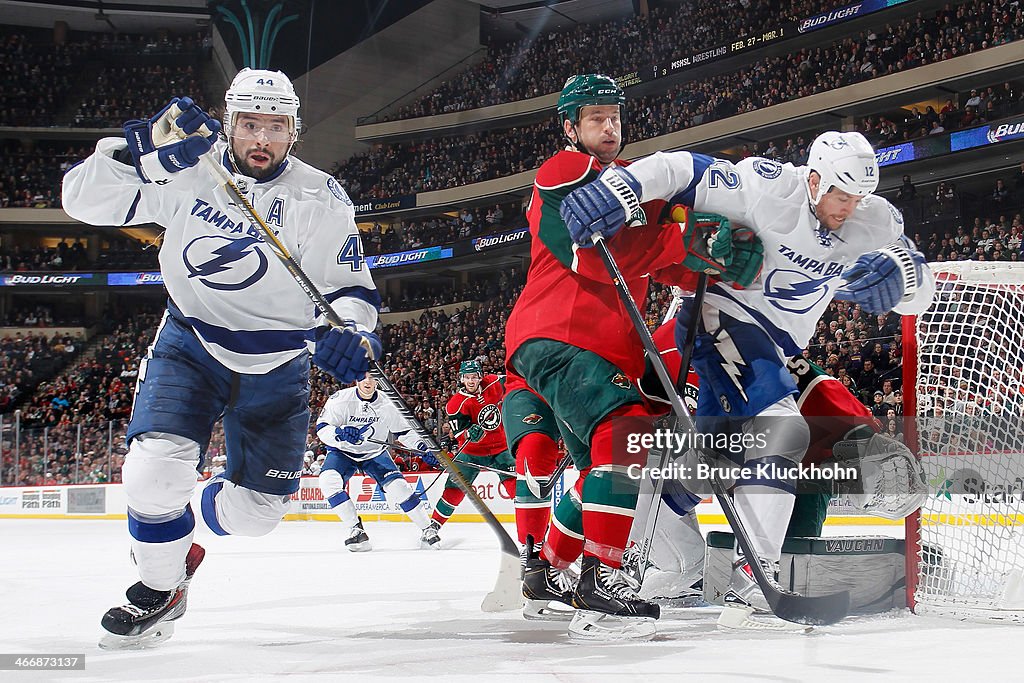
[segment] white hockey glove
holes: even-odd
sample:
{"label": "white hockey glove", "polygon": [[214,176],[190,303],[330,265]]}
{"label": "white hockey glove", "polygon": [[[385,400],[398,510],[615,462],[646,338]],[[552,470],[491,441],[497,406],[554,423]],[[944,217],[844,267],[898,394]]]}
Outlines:
{"label": "white hockey glove", "polygon": [[131,156],[139,177],[146,183],[166,184],[173,179],[173,174],[196,165],[203,154],[209,151],[216,140],[221,128],[221,123],[204,112],[188,97],[172,99],[169,104],[151,119],[127,121],[123,127]]}

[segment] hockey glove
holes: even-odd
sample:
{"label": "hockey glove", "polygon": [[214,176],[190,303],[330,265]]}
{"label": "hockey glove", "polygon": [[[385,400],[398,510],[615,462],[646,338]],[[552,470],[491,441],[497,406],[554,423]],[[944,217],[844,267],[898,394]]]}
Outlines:
{"label": "hockey glove", "polygon": [[562,201],[559,212],[574,242],[583,247],[593,246],[594,235],[600,235],[608,239],[616,234],[633,214],[640,210],[639,197],[642,189],[639,182],[623,167],[611,166],[603,171],[596,180],[569,193]]}
{"label": "hockey glove", "polygon": [[878,250],[861,255],[842,275],[845,285],[836,291],[835,298],[856,303],[864,310],[873,314],[888,313],[900,303],[913,298],[924,279],[925,258],[904,236],[899,241]]}
{"label": "hockey glove", "polygon": [[437,457],[432,452],[428,451],[423,451],[420,457],[426,465],[432,468],[440,468],[441,466],[439,461]]}
{"label": "hockey glove", "polygon": [[340,441],[357,445],[363,442],[363,434],[373,425],[367,424],[362,427],[348,426],[340,428],[336,428],[335,432],[338,439]]}
{"label": "hockey glove", "polygon": [[670,213],[671,220],[679,224],[687,254],[681,265],[695,272],[713,275],[721,275],[733,259],[730,221],[726,218],[712,214],[700,214],[687,209],[682,205],[674,205]]}
{"label": "hockey glove", "polygon": [[[175,98],[155,116],[147,120],[131,120],[126,122],[123,127],[131,156],[138,174],[144,183],[165,184],[173,179],[173,174],[196,165],[202,156],[211,149],[221,129],[221,123],[204,112],[188,97],[179,99]],[[183,139],[179,136],[179,132],[187,136]]]}
{"label": "hockey glove", "polygon": [[474,443],[481,441],[485,435],[485,431],[479,424],[471,424],[467,430],[467,440]]}
{"label": "hockey glove", "polygon": [[764,248],[759,238],[752,231],[742,228],[735,228],[731,230],[732,248],[732,262],[721,275],[722,279],[733,283],[743,288],[749,287],[760,274],[762,267],[764,255]]}
{"label": "hockey glove", "polygon": [[[364,377],[369,368],[370,360],[380,357],[382,350],[380,339],[374,334],[366,332],[356,332],[346,329],[331,328],[328,332],[318,334],[315,350],[312,359],[315,365],[341,383],[351,383]],[[372,354],[368,354],[363,341],[371,348]]]}

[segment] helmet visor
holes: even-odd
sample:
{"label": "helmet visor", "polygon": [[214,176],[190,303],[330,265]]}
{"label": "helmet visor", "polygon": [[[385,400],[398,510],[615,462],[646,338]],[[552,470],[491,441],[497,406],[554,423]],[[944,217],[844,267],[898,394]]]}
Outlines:
{"label": "helmet visor", "polygon": [[243,140],[255,140],[264,139],[269,142],[291,142],[293,138],[293,132],[288,125],[277,123],[265,123],[252,120],[243,120],[232,126],[231,136]]}

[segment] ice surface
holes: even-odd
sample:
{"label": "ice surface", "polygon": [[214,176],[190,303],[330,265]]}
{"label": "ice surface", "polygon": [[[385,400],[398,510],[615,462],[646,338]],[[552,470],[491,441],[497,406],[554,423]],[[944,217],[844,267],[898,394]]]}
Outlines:
{"label": "ice surface", "polygon": [[[418,532],[411,524],[384,522],[366,524],[375,550],[358,555],[345,551],[340,523],[284,522],[272,535],[257,539],[215,537],[198,523],[197,539],[209,551],[191,586],[188,613],[178,621],[175,636],[155,650],[110,652],[97,649],[102,612],[123,600],[123,591],[137,579],[129,560],[126,523],[113,521],[0,520],[0,653],[86,653],[85,672],[0,673],[0,680],[151,681],[359,680],[372,681],[443,678],[446,683],[492,680],[587,682],[764,680],[777,681],[858,681],[877,676],[905,680],[1011,680],[1020,676],[1019,650],[1024,634],[1020,627],[965,624],[913,616],[905,612],[852,620],[805,635],[722,634],[715,631],[715,608],[664,610],[657,639],[649,643],[580,645],[567,641],[564,622],[525,622],[518,613],[484,614],[478,609],[482,597],[493,585],[498,559],[497,546],[485,524],[450,524],[443,527],[444,551],[417,550]],[[835,533],[855,533],[855,528],[838,527]]]}

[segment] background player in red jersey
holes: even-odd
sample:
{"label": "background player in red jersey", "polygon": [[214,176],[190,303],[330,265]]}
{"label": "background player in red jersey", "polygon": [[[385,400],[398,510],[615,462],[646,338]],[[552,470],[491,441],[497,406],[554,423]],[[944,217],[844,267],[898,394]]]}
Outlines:
{"label": "background player in red jersey", "polygon": [[[455,464],[470,485],[482,471],[476,467],[458,466],[458,460],[508,472],[510,476],[502,478],[501,484],[510,500],[515,494],[515,463],[507,448],[505,433],[501,416],[501,403],[505,392],[503,376],[483,373],[480,363],[474,359],[460,363],[459,378],[462,388],[447,401],[446,408],[448,423],[461,451]],[[456,484],[450,473],[445,482],[444,489],[432,516],[432,525],[437,529],[446,522],[464,498],[465,494]]]}

